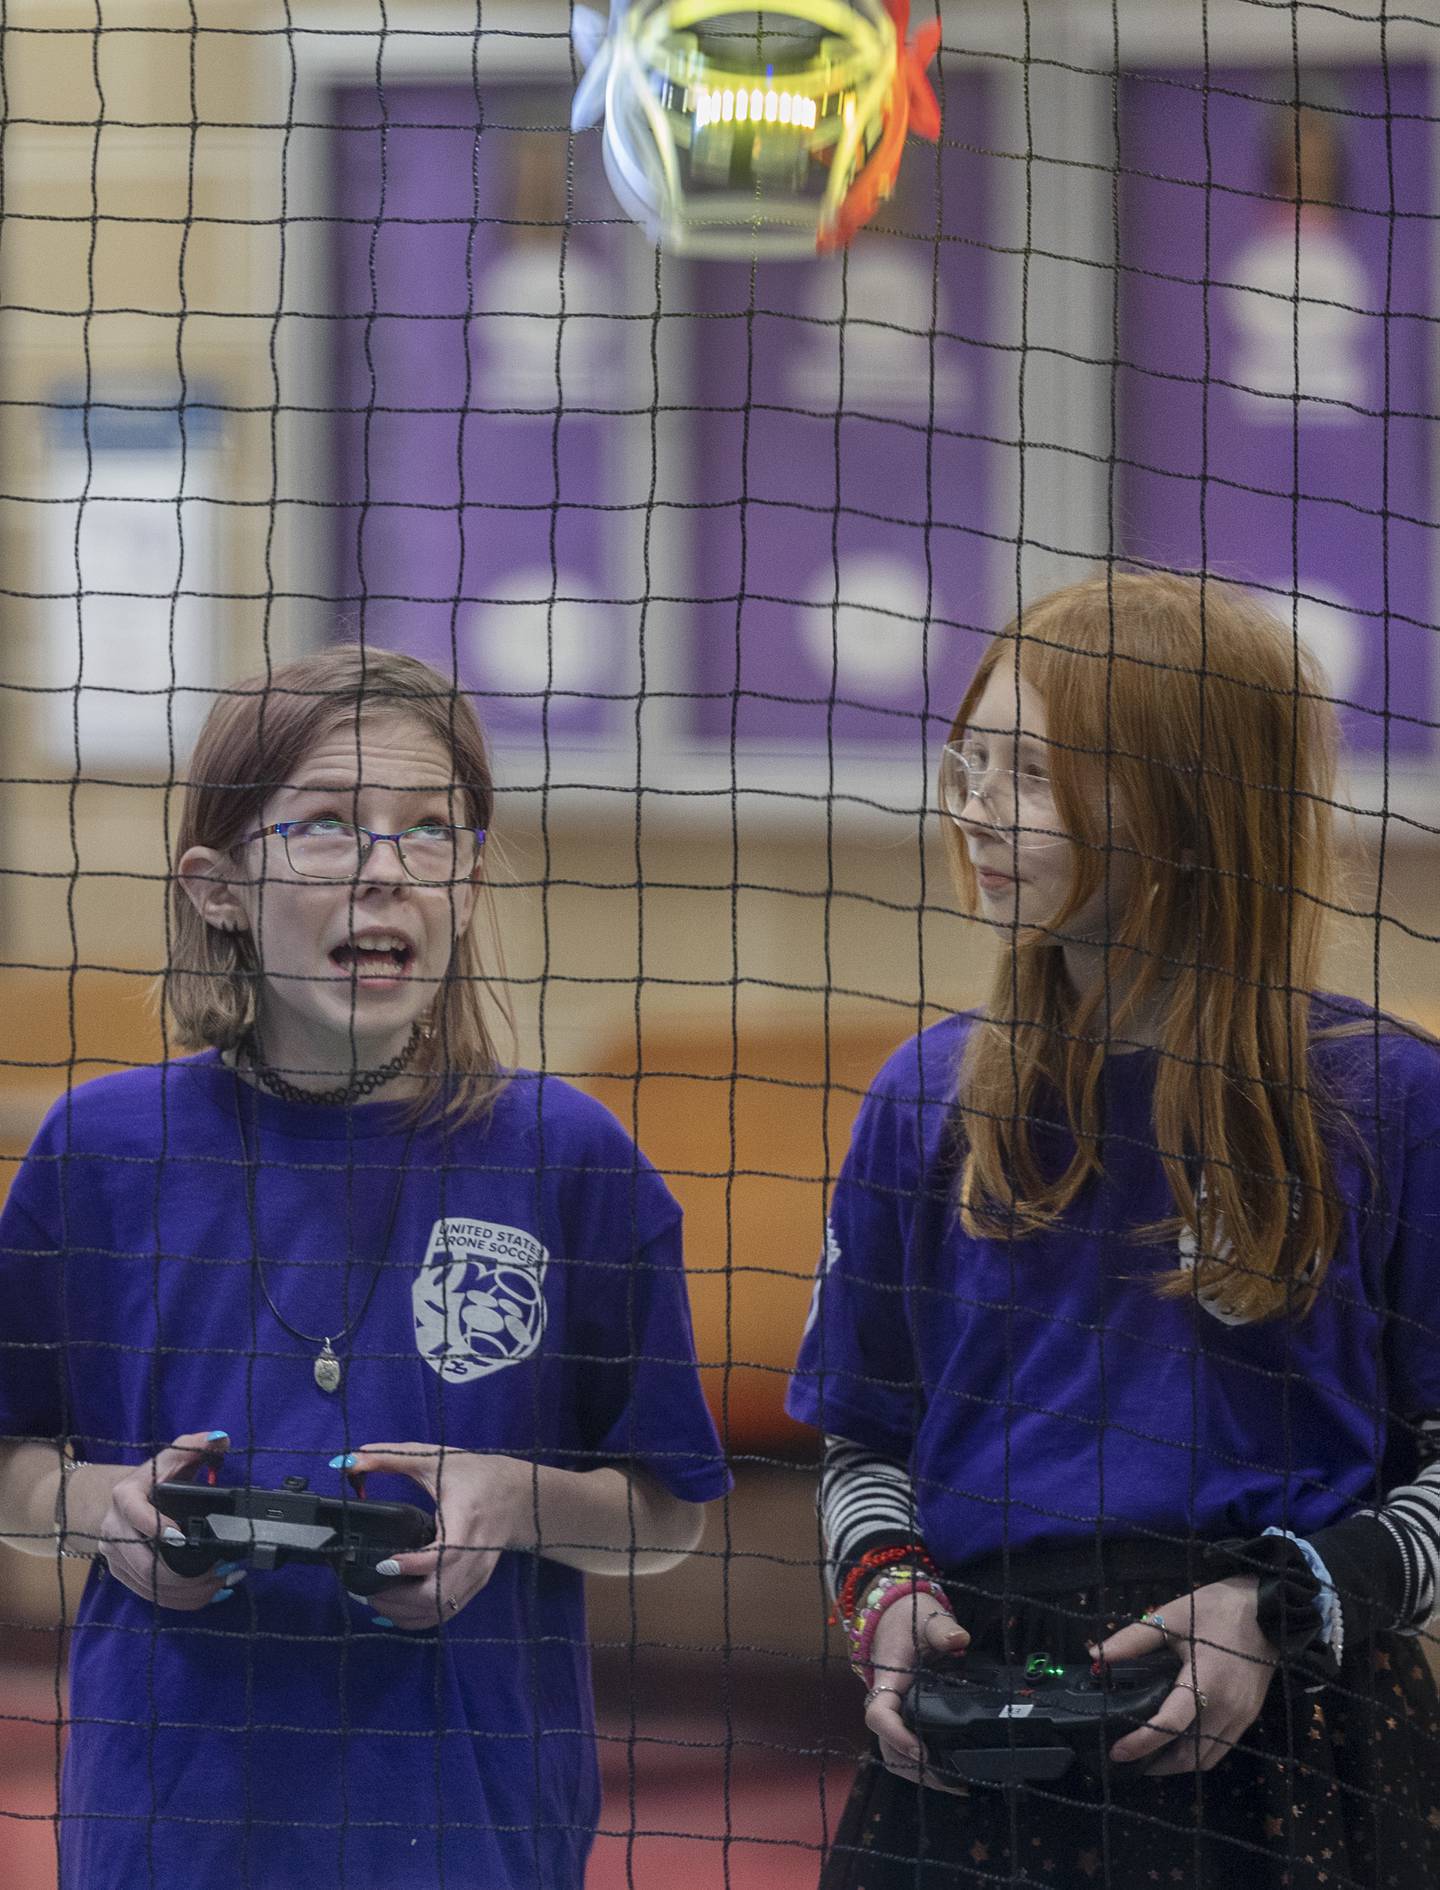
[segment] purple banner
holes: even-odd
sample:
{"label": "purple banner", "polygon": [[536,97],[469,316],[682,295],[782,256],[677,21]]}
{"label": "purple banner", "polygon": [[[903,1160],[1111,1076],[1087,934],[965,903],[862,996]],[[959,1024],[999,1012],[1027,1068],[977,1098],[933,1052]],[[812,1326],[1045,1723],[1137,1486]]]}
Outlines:
{"label": "purple banner", "polygon": [[339,93],[335,118],[335,346],[338,587],[347,623],[383,645],[415,652],[485,697],[485,721],[498,735],[603,740],[634,715],[632,661],[637,611],[626,555],[640,507],[626,507],[620,454],[629,387],[625,285],[637,233],[617,215],[598,163],[570,165],[567,90],[550,84],[487,85],[480,100],[470,85],[372,87]]}
{"label": "purple banner", "polygon": [[1416,756],[1431,753],[1434,733],[1433,530],[1428,442],[1435,405],[1431,308],[1435,270],[1432,76],[1422,65],[1365,66],[1306,71],[1297,115],[1293,74],[1280,70],[1145,71],[1128,74],[1122,89],[1121,478],[1118,539],[1130,555],[1186,567],[1203,566],[1254,586],[1324,662],[1353,752]]}
{"label": "purple banner", "polygon": [[828,742],[917,748],[922,714],[947,723],[980,650],[1001,573],[1015,562],[1000,499],[1009,452],[995,438],[1014,424],[998,390],[1014,372],[995,309],[996,174],[1002,159],[988,151],[989,85],[983,74],[954,68],[944,76],[945,139],[940,149],[911,140],[895,197],[856,239],[847,259],[696,266],[692,280],[691,380],[702,444],[694,459],[697,735],[823,748]]}

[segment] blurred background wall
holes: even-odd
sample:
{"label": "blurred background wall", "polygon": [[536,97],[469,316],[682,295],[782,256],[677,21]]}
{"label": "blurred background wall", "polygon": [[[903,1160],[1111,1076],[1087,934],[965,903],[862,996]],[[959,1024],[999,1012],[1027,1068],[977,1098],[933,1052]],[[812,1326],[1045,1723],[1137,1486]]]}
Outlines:
{"label": "blurred background wall", "polygon": [[[697,1328],[707,1381],[737,1457],[739,1485],[688,1568],[635,1593],[597,1585],[595,1623],[612,1792],[597,1872],[660,1854],[636,1843],[632,1784],[673,1793],[667,1829],[696,1832],[688,1866],[707,1883],[728,1827],[736,1882],[791,1881],[837,1803],[857,1727],[852,1683],[827,1646],[812,1506],[814,1444],[780,1415],[783,1375],[804,1317],[825,1202],[861,1088],[890,1047],[937,1014],[980,998],[990,945],[950,901],[918,750],[898,772],[860,741],[817,775],[771,743],[753,764],[660,718],[618,762],[560,742],[545,774],[531,733],[498,738],[496,910],[524,1060],[577,1078],[631,1122],[686,1204]],[[56,679],[55,508],[78,400],[209,388],[217,413],[196,431],[187,523],[209,558],[206,599],[149,609],[159,647],[204,645],[193,696],[355,623],[353,605],[326,602],[325,540],[303,520],[344,339],[296,338],[292,284],[323,297],[325,245],[314,166],[297,168],[296,74],[311,71],[328,38],[354,33],[373,56],[382,13],[373,6],[205,0],[202,32],[185,0],[13,0],[0,33],[6,114],[0,232],[0,553],[6,578],[0,610],[0,1019],[0,1145],[10,1167],[65,1084],[164,1048],[153,988],[167,957],[163,897],[184,751],[163,697],[122,707],[117,764],[77,770]],[[1095,301],[1103,244],[1087,259],[1079,234],[1066,276],[1037,243],[1027,284],[1034,379],[1055,429],[1029,433],[1029,533],[1017,526],[1013,470],[997,526],[1027,586],[1086,568],[1106,547],[1104,362],[1056,367],[1045,338]],[[1343,838],[1351,918],[1337,924],[1332,983],[1440,1027],[1440,874],[1434,760],[1414,749],[1394,766],[1389,819],[1360,818]],[[16,1888],[51,1882],[45,1807],[55,1768],[61,1583],[49,1563],[0,1551],[0,1623],[13,1686],[0,1700],[0,1838]],[[1060,158],[1095,110],[1053,93],[1054,110],[991,123],[992,148],[1029,161],[1032,222],[1063,226],[1076,181]],[[1013,86],[1018,52],[1075,28],[1061,6],[994,6],[946,29],[955,72],[990,69]],[[1120,11],[1142,61],[1194,58],[1178,4]],[[461,31],[475,10],[391,2],[382,15],[391,32]],[[1318,60],[1373,60],[1377,41],[1363,22],[1341,40],[1302,7]],[[1356,756],[1352,803],[1374,811],[1387,797],[1374,742]],[[1107,9],[1078,66],[1106,98]],[[657,606],[644,632],[661,673],[681,632]],[[533,0],[524,30],[563,34],[567,9]],[[671,421],[655,414],[651,488],[662,492]],[[952,701],[936,698],[925,727],[932,764]],[[1017,457],[1018,410],[1001,421],[1002,451]],[[1178,38],[1158,51],[1144,36],[1168,18]],[[1040,58],[1031,73],[1041,100],[1057,80]],[[820,1748],[829,1750],[829,1797],[813,1782]],[[1429,699],[1403,705],[1434,735]],[[776,1757],[800,1753],[802,1784]],[[575,157],[599,172],[593,143]]]}

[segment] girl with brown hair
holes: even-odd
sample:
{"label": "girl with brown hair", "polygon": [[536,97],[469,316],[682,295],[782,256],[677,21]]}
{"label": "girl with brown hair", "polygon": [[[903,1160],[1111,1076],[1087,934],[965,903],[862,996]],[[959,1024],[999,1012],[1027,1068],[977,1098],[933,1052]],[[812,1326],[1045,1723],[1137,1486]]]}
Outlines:
{"label": "girl with brown hair", "polygon": [[[200,1052],[77,1086],[54,1107],[15,1182],[0,1225],[0,1531],[24,1549],[95,1557],[75,1629],[58,1847],[65,1890],[131,1890],[140,1883],[341,1887],[445,1884],[459,1890],[579,1890],[599,1811],[582,1576],[661,1570],[695,1547],[701,1503],[729,1485],[695,1372],[676,1202],[608,1112],[555,1077],[502,1068],[484,1006],[496,973],[472,937],[494,800],[489,755],[467,698],[422,662],[376,650],[338,647],[237,687],[214,707],[194,756],[177,847],[166,992],[177,1032]],[[383,1589],[367,1601],[317,1567],[222,1565],[209,1574],[178,1574],[157,1551],[170,1528],[155,1503],[157,1481],[195,1478],[204,1464],[219,1481],[273,1490],[293,1478],[328,1496],[369,1475],[368,1494],[433,1509],[435,1544],[382,1561]]]}
{"label": "girl with brown hair", "polygon": [[[824,1868],[824,1890],[949,1890],[956,1885],[1153,1886],[1428,1886],[1440,1879],[1440,1715],[1416,1636],[1430,1615],[1440,1561],[1440,1359],[1434,1286],[1440,1199],[1440,1053],[1424,1034],[1319,989],[1324,922],[1332,909],[1334,718],[1308,654],[1252,600],[1211,579],[1113,572],[1032,605],[987,649],[955,718],[939,782],[947,843],[963,903],[995,929],[1002,947],[988,1003],[930,1027],[893,1057],[870,1088],[841,1177],[789,1408],[828,1438],[821,1496],[830,1563],[875,1736]],[[1164,1648],[1178,1660],[1170,1692],[1149,1723],[1112,1741],[1098,1770],[1000,1789],[947,1776],[903,1717],[919,1665],[979,1659],[1116,1662]]]}

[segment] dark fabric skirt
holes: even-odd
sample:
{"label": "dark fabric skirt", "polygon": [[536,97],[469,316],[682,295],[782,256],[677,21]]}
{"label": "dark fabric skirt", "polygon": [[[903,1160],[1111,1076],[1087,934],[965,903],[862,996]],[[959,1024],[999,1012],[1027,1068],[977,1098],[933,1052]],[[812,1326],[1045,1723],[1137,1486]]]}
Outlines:
{"label": "dark fabric skirt", "polygon": [[[1042,1886],[1049,1890],[1394,1890],[1440,1890],[1440,1704],[1421,1641],[1383,1636],[1346,1652],[1338,1681],[1315,1694],[1284,1669],[1277,1673],[1260,1718],[1233,1751],[1208,1773],[1169,1777],[1091,1777],[1076,1766],[1058,1781],[1007,1787],[970,1786],[966,1797],[922,1788],[887,1772],[874,1751],[863,1761],[821,1874],[821,1890],[995,1890],[996,1886]],[[971,1631],[973,1652],[1014,1661],[1042,1651],[1064,1661],[1087,1661],[1086,1646],[1205,1579],[1187,1574],[1184,1548],[1120,1543],[1077,1549],[973,1565],[948,1581],[957,1617]]]}

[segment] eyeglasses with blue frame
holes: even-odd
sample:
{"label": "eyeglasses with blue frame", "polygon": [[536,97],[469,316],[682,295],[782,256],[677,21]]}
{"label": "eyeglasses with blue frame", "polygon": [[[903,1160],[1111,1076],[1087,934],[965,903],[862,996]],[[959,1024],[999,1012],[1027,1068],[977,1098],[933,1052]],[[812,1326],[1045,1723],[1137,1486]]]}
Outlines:
{"label": "eyeglasses with blue frame", "polygon": [[242,837],[242,844],[276,835],[283,841],[289,866],[296,876],[335,881],[351,880],[359,876],[377,842],[392,843],[406,875],[420,884],[437,885],[460,883],[472,877],[486,838],[486,829],[427,821],[397,833],[382,833],[327,816],[273,823]]}

